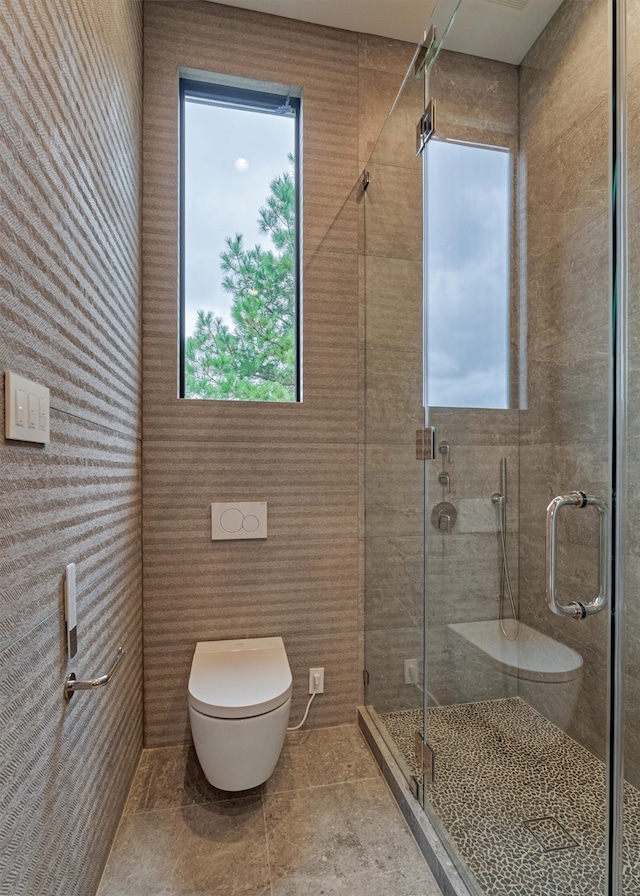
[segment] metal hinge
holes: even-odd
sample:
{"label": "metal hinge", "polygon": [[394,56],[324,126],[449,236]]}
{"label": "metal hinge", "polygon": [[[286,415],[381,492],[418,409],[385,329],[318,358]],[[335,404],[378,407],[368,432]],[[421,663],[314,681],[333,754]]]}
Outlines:
{"label": "metal hinge", "polygon": [[434,134],[436,129],[436,100],[432,98],[419,121],[416,130],[416,155],[421,156],[428,142]]}
{"label": "metal hinge", "polygon": [[368,670],[364,669],[363,672],[363,679],[364,685],[369,685],[370,681],[369,673]]}
{"label": "metal hinge", "polygon": [[436,432],[434,427],[429,426],[423,429],[416,431],[416,459],[425,461],[430,460],[434,460],[436,456],[435,437]]}
{"label": "metal hinge", "polygon": [[436,43],[436,30],[432,25],[428,32],[426,32],[423,40],[416,54],[414,62],[414,74],[416,78],[421,76],[423,72],[429,55]]}
{"label": "metal hinge", "polygon": [[423,784],[433,784],[434,780],[435,764],[435,755],[433,749],[424,739],[420,731],[415,731],[415,756],[418,770],[422,772],[422,778]]}

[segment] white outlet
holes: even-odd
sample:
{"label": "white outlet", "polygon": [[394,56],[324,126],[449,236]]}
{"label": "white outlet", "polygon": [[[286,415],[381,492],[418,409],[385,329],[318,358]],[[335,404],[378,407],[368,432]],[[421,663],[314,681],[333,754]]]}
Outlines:
{"label": "white outlet", "polygon": [[404,684],[410,684],[417,685],[418,681],[418,662],[417,657],[413,659],[404,659]]}
{"label": "white outlet", "polygon": [[317,693],[324,693],[324,668],[311,668],[309,671],[309,687],[308,694]]}

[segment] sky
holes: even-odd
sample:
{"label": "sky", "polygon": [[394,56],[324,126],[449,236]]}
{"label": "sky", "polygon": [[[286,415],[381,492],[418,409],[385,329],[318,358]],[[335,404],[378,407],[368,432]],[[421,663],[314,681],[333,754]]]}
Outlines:
{"label": "sky", "polygon": [[185,105],[185,332],[187,337],[193,333],[197,310],[211,310],[230,324],[229,314],[231,298],[221,287],[220,253],[225,249],[225,238],[240,233],[245,237],[245,247],[252,247],[257,243],[272,249],[270,238],[258,230],[258,212],[268,198],[270,181],[290,168],[287,155],[294,152],[295,122],[293,118],[222,107],[187,101]]}
{"label": "sky", "polygon": [[427,399],[430,407],[508,407],[509,309],[510,158],[508,152],[499,149],[431,140],[427,148],[426,211],[427,217]]}

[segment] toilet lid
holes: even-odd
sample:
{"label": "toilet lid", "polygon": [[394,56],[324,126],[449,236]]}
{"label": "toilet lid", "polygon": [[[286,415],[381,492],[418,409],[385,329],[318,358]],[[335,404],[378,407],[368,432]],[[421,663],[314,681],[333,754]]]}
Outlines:
{"label": "toilet lid", "polygon": [[197,642],[188,687],[190,705],[203,714],[218,718],[245,718],[266,713],[282,705],[291,696],[292,678],[282,638],[265,638],[229,641]]}

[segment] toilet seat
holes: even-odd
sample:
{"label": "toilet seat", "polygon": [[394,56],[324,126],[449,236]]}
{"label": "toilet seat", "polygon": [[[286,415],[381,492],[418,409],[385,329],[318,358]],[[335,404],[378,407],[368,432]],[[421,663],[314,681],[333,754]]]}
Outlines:
{"label": "toilet seat", "polygon": [[188,688],[190,707],[207,716],[224,719],[242,719],[264,714],[281,706],[290,698],[292,689],[292,678],[282,637],[256,639],[198,642],[194,654]]}

